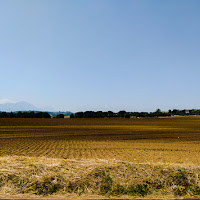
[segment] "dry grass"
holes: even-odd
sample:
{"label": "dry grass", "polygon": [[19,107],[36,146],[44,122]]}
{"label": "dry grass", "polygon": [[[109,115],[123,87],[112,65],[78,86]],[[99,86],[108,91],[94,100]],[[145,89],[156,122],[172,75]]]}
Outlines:
{"label": "dry grass", "polygon": [[117,198],[121,197],[126,198],[144,197],[151,198],[170,198],[178,196],[182,196],[189,197],[193,196],[200,197],[200,177],[199,179],[200,170],[198,166],[192,165],[175,164],[155,163],[148,163],[126,162],[111,160],[79,160],[73,159],[73,160],[30,157],[8,156],[0,158],[0,178],[1,182],[0,187],[0,197],[14,197],[23,198],[27,197],[31,198],[46,197],[67,198],[71,197],[76,198],[84,198],[87,194],[87,198],[98,198],[113,197]]}

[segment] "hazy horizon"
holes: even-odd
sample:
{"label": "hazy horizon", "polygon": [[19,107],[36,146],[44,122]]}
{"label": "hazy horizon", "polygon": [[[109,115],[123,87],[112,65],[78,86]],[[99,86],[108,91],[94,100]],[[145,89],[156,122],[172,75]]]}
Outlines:
{"label": "hazy horizon", "polygon": [[20,0],[16,1],[8,0],[0,0],[0,63],[1,69],[0,102],[12,102],[25,101],[42,108],[51,107],[56,110],[76,112],[90,110],[117,111],[121,110],[132,111],[154,111],[158,108],[162,110],[177,109],[200,109],[200,96],[198,92],[200,68],[200,22],[200,0],[100,0],[76,0],[72,1],[66,0]]}
{"label": "hazy horizon", "polygon": [[[41,107],[40,106],[38,107],[25,101],[21,101],[15,102],[11,100],[7,99],[3,99],[1,100],[0,101],[0,112],[8,112],[25,111],[39,111],[56,112],[70,112],[74,113],[78,112],[93,111],[101,111],[105,112],[109,111],[118,112],[123,110],[124,109],[114,110],[109,109],[97,110],[99,109],[93,110],[79,110],[74,112],[71,110],[57,110],[51,106]],[[126,110],[124,111],[131,112],[155,112],[157,110],[161,108],[157,108],[156,110]],[[21,107],[24,103],[27,108],[27,104],[30,104],[30,108],[24,109],[19,109],[15,107],[13,110],[13,106],[20,104]],[[161,109],[161,111],[167,111],[176,109],[179,110],[188,110],[188,108],[170,108],[172,109],[164,110]],[[7,110],[2,110],[1,107],[2,109],[1,105],[12,105],[11,107],[7,107],[6,106]],[[190,108],[192,111],[192,109],[196,109],[198,108]],[[199,110],[200,110],[200,108],[198,109]]]}

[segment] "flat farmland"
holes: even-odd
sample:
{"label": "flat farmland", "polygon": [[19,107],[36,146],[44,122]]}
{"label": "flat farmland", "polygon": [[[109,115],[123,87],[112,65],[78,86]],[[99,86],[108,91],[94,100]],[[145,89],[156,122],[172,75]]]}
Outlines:
{"label": "flat farmland", "polygon": [[128,161],[140,163],[146,163],[150,162],[193,164],[200,164],[200,117],[170,117],[168,118],[112,119],[0,119],[0,156],[20,156],[41,157],[71,159],[94,159],[115,160]]}

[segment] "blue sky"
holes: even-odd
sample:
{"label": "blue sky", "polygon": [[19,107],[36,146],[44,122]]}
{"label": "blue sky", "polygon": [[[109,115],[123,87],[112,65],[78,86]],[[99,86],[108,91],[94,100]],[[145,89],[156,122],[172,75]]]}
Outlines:
{"label": "blue sky", "polygon": [[66,111],[105,110],[119,111],[124,109],[128,111],[153,111],[157,109],[166,110],[174,108],[182,109],[187,108],[200,108],[200,94],[199,90],[200,82],[200,1],[194,0],[91,0],[0,0],[0,70],[1,74],[0,81],[0,100],[7,99],[14,101],[27,101],[39,107],[51,106],[58,110]]}

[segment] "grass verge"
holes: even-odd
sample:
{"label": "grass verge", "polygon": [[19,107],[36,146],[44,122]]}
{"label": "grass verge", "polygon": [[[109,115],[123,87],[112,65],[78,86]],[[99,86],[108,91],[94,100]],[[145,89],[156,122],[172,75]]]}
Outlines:
{"label": "grass verge", "polygon": [[125,162],[114,160],[73,160],[46,158],[9,156],[5,157],[0,157],[0,197],[8,196],[19,197],[19,195],[26,196],[33,198],[41,197],[48,198],[54,197],[61,198],[65,198],[73,195],[73,198],[81,198],[85,196],[93,198],[99,197],[108,198],[134,198],[138,197],[151,198],[162,198],[185,197],[200,197],[200,180],[199,176],[200,172],[200,167],[197,165],[165,164],[167,163],[145,163]]}

